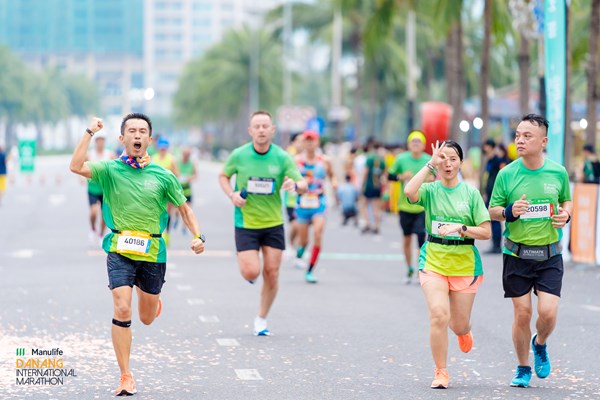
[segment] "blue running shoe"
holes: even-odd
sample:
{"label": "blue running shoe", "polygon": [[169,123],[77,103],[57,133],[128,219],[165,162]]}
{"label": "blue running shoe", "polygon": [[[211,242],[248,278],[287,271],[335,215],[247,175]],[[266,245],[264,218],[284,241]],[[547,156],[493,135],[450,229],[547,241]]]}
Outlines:
{"label": "blue running shoe", "polygon": [[531,347],[533,351],[534,357],[534,367],[537,377],[543,379],[549,375],[551,371],[551,366],[549,358],[547,351],[547,344],[542,345],[536,344],[535,341],[537,337],[537,334],[533,336],[531,343]]}
{"label": "blue running shoe", "polygon": [[515,376],[512,380],[510,386],[515,387],[528,387],[529,385],[532,374],[531,366],[518,366],[516,372]]}
{"label": "blue running shoe", "polygon": [[305,276],[305,279],[307,283],[317,283],[317,280],[312,273],[313,272],[307,272]]}
{"label": "blue running shoe", "polygon": [[270,336],[271,334],[269,330],[267,329],[263,329],[263,330],[256,332],[255,330],[254,335],[257,336]]}

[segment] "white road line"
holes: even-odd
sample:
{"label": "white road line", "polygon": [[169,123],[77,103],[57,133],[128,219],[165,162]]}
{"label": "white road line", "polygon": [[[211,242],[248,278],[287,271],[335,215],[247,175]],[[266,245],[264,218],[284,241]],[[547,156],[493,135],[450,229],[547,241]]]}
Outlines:
{"label": "white road line", "polygon": [[53,206],[59,206],[66,201],[66,196],[62,194],[54,194],[49,197],[49,203]]}
{"label": "white road line", "polygon": [[167,273],[170,278],[180,278],[184,276],[184,274],[179,272],[173,272],[169,271]]}
{"label": "white road line", "polygon": [[34,250],[32,249],[20,249],[9,254],[13,257],[16,258],[32,258],[33,256]]}
{"label": "white road line", "polygon": [[235,372],[239,380],[264,380],[256,369],[235,369]]}
{"label": "white road line", "polygon": [[214,316],[199,316],[200,321],[206,323],[214,323],[219,322],[219,321],[218,317],[213,315]]}
{"label": "white road line", "polygon": [[600,306],[590,305],[581,305],[581,307],[587,310],[591,311],[600,312]]}
{"label": "white road line", "polygon": [[176,285],[176,289],[182,291],[190,291],[192,290],[192,286],[190,285]]}
{"label": "white road line", "polygon": [[205,303],[206,302],[202,299],[195,298],[191,298],[186,300],[189,305],[204,305]]}
{"label": "white road line", "polygon": [[[405,259],[403,254],[391,253],[349,253],[335,252],[329,253],[325,252],[320,255],[320,259],[346,261],[386,261],[393,262],[404,261]],[[206,251],[200,256],[203,257],[230,258],[234,256],[234,252],[226,250],[214,250],[210,251]],[[198,256],[190,250],[168,250],[168,256],[194,257]],[[101,250],[87,250],[87,256],[105,256],[105,252]]]}
{"label": "white road line", "polygon": [[229,338],[223,338],[219,339],[216,339],[218,344],[221,346],[225,346],[232,347],[239,346],[239,342],[235,339]]}

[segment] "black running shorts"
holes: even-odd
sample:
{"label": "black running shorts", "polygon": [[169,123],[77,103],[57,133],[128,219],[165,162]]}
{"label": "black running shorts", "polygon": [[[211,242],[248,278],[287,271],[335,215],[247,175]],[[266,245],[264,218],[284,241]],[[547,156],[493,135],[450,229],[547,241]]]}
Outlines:
{"label": "black running shorts", "polygon": [[117,253],[109,253],[107,257],[107,267],[109,282],[109,287],[111,290],[118,287],[125,286],[133,287],[133,284],[137,286],[143,291],[150,294],[160,294],[163,285],[165,281],[164,279],[166,271],[166,263],[159,263],[133,260],[121,255]]}
{"label": "black running shorts", "polygon": [[545,261],[526,260],[509,255],[503,254],[503,278],[504,298],[520,297],[530,292],[533,287],[535,295],[540,291],[555,295],[560,297],[562,285],[562,280],[564,269],[562,255],[558,254]]}
{"label": "black running shorts", "polygon": [[282,250],[285,250],[285,237],[283,225],[273,227],[260,229],[235,228],[235,234],[236,250],[239,252],[249,250],[258,250],[263,246],[271,247]]}
{"label": "black running shorts", "polygon": [[411,213],[403,211],[399,211],[399,217],[400,225],[404,234],[404,235],[419,234],[425,234],[425,212],[415,213]]}

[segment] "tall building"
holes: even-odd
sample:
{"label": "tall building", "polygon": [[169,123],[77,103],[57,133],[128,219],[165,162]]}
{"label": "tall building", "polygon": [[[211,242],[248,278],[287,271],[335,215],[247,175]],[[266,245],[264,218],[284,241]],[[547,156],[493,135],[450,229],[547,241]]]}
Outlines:
{"label": "tall building", "polygon": [[148,110],[153,115],[169,115],[172,108],[172,98],[176,90],[180,73],[187,62],[200,55],[209,47],[220,40],[226,31],[246,23],[253,24],[269,9],[282,1],[278,0],[146,0],[144,16],[144,59],[145,87],[153,89],[155,96],[148,104]]}
{"label": "tall building", "polygon": [[103,112],[119,114],[138,105],[132,104],[132,93],[143,87],[143,0],[0,0],[0,43],[9,47],[19,55],[27,65],[34,67],[54,67],[85,75],[97,84],[102,98]]}
{"label": "tall building", "polygon": [[179,76],[185,64],[219,40],[227,30],[248,23],[254,26],[266,11],[282,0],[0,0],[0,44],[5,44],[20,55],[26,64],[36,67],[52,66],[84,74],[98,85],[102,97],[103,113],[120,115],[132,111],[144,111],[153,116],[167,116],[171,114],[173,96],[177,88]]}

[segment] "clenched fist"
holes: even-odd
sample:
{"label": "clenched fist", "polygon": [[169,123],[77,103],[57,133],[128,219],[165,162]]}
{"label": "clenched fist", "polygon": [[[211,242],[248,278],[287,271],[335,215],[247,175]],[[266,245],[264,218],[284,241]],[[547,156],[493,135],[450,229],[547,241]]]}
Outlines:
{"label": "clenched fist", "polygon": [[90,130],[94,133],[98,132],[99,131],[103,128],[103,122],[101,118],[93,117],[90,122],[88,128]]}

